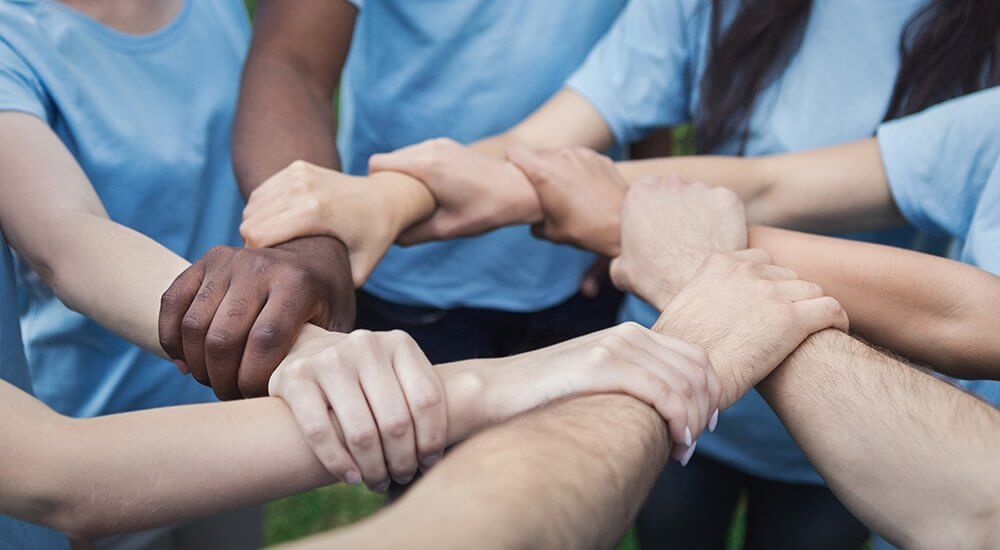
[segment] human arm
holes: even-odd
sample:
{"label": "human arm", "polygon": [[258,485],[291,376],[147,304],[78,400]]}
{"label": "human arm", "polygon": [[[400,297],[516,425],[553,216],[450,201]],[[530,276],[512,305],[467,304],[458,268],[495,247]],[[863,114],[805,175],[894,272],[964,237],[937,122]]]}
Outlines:
{"label": "human arm", "polygon": [[699,181],[733,190],[746,204],[748,219],[753,223],[814,232],[840,232],[874,230],[901,225],[904,221],[892,197],[876,138],[807,151],[759,157],[692,156],[620,162],[616,165],[627,182],[646,175],[670,176],[675,175],[690,181]]}
{"label": "human arm", "polygon": [[[221,398],[265,395],[269,376],[290,348],[303,324],[309,322],[328,329],[349,329],[354,323],[354,297],[348,252],[342,243],[333,238],[301,238],[270,251],[246,251],[229,248],[214,249],[179,276],[164,296],[164,307],[161,311],[161,341],[166,353],[203,383],[211,384]],[[347,1],[271,2],[259,2],[255,32],[234,125],[233,152],[236,176],[245,195],[292,161],[303,158],[325,165],[339,165],[333,141],[333,116],[332,97],[349,45],[356,9]],[[337,39],[331,43],[327,33],[334,29]]]}
{"label": "human arm", "polygon": [[0,180],[0,217],[5,235],[12,246],[67,306],[88,316],[149,352],[165,357],[157,332],[157,315],[161,295],[176,275],[188,267],[186,261],[146,236],[110,220],[99,198],[85,175],[55,134],[39,118],[19,113],[0,113]]}
{"label": "human arm", "polygon": [[[296,414],[281,400],[266,398],[229,403],[177,407],[79,420],[59,416],[12,386],[0,384],[0,414],[13,421],[0,426],[0,438],[11,453],[0,454],[0,512],[53,526],[72,534],[84,537],[175,522],[185,518],[266,500],[334,481],[327,463],[316,458],[308,438],[296,428]],[[437,449],[530,410],[561,399],[604,393],[628,393],[657,410],[673,429],[688,423],[699,431],[718,394],[717,380],[700,352],[692,346],[634,325],[624,325],[557,346],[509,358],[467,361],[437,366],[446,398],[429,404],[427,391],[411,393],[415,407],[444,406],[448,428]],[[343,343],[349,336],[327,335],[327,345],[320,351],[299,343],[289,361],[295,368],[340,371],[344,364],[361,361],[373,342],[365,336],[363,349]],[[323,408],[342,446],[350,446],[353,417],[341,416],[336,402],[332,413]],[[178,459],[178,448],[197,448],[200,452]],[[671,430],[683,439],[685,430]]]}
{"label": "human arm", "polygon": [[1000,346],[994,336],[1000,328],[1000,323],[994,313],[1000,305],[1000,277],[959,262],[904,249],[752,225],[749,230],[749,246],[770,250],[776,263],[794,269],[799,275],[822,286],[828,294],[836,298],[850,314],[853,330],[871,341],[951,376],[973,379],[1000,379]]}
{"label": "human arm", "polygon": [[395,505],[351,527],[288,544],[282,548],[301,550],[332,547],[373,548],[396,546],[448,548],[611,548],[623,535],[665,461],[671,444],[665,425],[648,406],[624,396],[594,396],[559,403],[486,431],[458,447]]}
{"label": "human arm", "polygon": [[900,547],[931,548],[943,547],[986,548],[1000,544],[1000,479],[996,474],[1000,445],[1000,412],[989,404],[842,334],[827,330],[810,338],[757,388],[840,500],[869,527]]}

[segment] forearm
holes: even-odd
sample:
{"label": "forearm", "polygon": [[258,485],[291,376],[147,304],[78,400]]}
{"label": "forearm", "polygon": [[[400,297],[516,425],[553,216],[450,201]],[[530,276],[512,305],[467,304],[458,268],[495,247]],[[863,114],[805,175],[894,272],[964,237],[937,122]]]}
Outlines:
{"label": "forearm", "polygon": [[[99,215],[83,212],[61,214],[58,228],[69,229],[43,239],[34,250],[20,249],[65,304],[147,351],[166,357],[159,343],[158,318],[161,296],[179,274],[189,266],[188,262],[148,237]],[[38,261],[42,256],[53,259]]]}
{"label": "forearm", "polygon": [[[80,538],[153,527],[267,501],[335,482],[305,443],[291,413],[281,399],[270,398],[166,408],[80,420],[59,416],[34,399],[8,385],[0,383],[0,410],[5,418],[18,418],[1,431],[5,448],[15,450],[0,457],[0,512],[51,526]],[[455,444],[494,421],[480,406],[484,389],[476,373],[492,366],[477,360],[439,366],[448,402],[448,444]]]}
{"label": "forearm", "polygon": [[759,157],[691,156],[620,162],[618,166],[624,178],[629,182],[646,175],[668,176],[676,175],[688,181],[701,181],[710,185],[727,187],[737,193],[746,204],[748,220],[752,223],[816,232],[840,232],[873,230],[899,225],[904,221],[891,196],[875,138],[841,145],[808,151]]}
{"label": "forearm", "polygon": [[286,59],[266,52],[252,52],[244,72],[237,113],[234,123],[232,143],[234,170],[245,197],[270,177],[296,160],[304,160],[323,167],[340,169],[340,161],[335,142],[335,115],[333,107],[333,88],[311,85],[302,69]]}
{"label": "forearm", "polygon": [[1000,330],[1000,321],[994,313],[1000,308],[1000,277],[958,262],[898,248],[755,226],[750,226],[749,247],[768,249],[777,264],[794,269],[801,278],[818,284],[841,303],[850,317],[852,329],[871,341],[950,375],[965,378],[1000,378],[1000,342],[994,337]]}
{"label": "forearm", "polygon": [[487,546],[501,548],[600,548],[613,546],[625,532],[669,454],[669,441],[664,423],[651,408],[625,396],[595,396],[563,402],[519,418],[473,438],[451,453],[398,503],[372,519],[336,534],[315,537],[292,546],[299,548],[342,546],[356,548],[394,546],[463,548]]}
{"label": "forearm", "polygon": [[838,497],[868,526],[902,547],[994,547],[1000,540],[1000,478],[995,474],[1000,453],[1000,411],[959,390],[884,355],[839,332],[829,330],[811,337],[758,388]]}

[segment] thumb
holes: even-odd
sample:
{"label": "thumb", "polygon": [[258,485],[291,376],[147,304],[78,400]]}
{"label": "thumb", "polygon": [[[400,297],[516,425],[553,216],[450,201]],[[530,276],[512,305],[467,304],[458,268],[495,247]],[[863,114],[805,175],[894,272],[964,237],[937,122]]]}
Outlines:
{"label": "thumb", "polygon": [[507,156],[508,160],[524,173],[533,187],[537,190],[551,182],[552,175],[547,164],[542,157],[532,150],[522,146],[514,146],[508,149]]}
{"label": "thumb", "polygon": [[369,159],[368,168],[369,174],[378,172],[389,171],[399,172],[416,177],[414,173],[419,171],[419,155],[409,147],[387,153],[383,153],[372,155]]}

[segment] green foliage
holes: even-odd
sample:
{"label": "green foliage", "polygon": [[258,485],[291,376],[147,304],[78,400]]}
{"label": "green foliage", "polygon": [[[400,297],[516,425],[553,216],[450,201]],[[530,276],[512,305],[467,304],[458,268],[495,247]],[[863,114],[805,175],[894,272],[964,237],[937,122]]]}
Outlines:
{"label": "green foliage", "polygon": [[374,513],[383,505],[384,497],[360,487],[341,484],[319,489],[273,502],[267,508],[265,523],[265,544],[269,545],[284,542],[350,524]]}

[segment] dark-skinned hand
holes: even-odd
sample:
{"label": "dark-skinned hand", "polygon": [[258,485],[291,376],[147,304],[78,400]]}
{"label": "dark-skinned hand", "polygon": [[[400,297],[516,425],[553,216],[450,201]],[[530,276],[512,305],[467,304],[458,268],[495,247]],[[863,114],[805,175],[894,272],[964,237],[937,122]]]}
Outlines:
{"label": "dark-skinned hand", "polygon": [[347,248],[331,236],[300,238],[270,249],[251,249],[223,246],[213,248],[178,277],[162,296],[159,323],[160,344],[182,372],[188,370],[197,381],[212,388],[221,400],[267,396],[269,377],[291,348],[303,324],[311,323],[329,330],[350,331],[355,321],[355,296]]}

